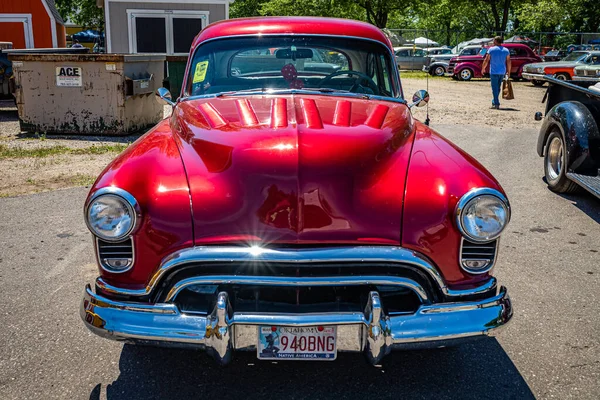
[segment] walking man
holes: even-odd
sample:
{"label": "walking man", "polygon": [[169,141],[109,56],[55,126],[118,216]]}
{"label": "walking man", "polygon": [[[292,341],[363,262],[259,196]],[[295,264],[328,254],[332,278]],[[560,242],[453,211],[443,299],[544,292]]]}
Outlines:
{"label": "walking man", "polygon": [[510,78],[511,64],[510,53],[508,49],[502,46],[503,38],[499,36],[495,36],[493,43],[495,45],[489,48],[483,62],[483,72],[488,71],[488,66],[490,75],[493,98],[492,103],[492,109],[499,109],[500,106],[499,97],[503,79],[507,74]]}

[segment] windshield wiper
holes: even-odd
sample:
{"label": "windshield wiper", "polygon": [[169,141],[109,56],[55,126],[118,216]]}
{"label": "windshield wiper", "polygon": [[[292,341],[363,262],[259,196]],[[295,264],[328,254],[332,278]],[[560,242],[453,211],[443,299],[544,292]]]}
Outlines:
{"label": "windshield wiper", "polygon": [[347,90],[327,88],[304,88],[300,89],[290,88],[286,89],[278,88],[259,88],[255,89],[249,89],[232,91],[222,92],[214,95],[215,97],[234,96],[238,95],[262,93],[273,94],[298,93],[306,93],[308,94],[316,92],[321,93],[335,93],[346,94],[367,99],[371,98],[369,94],[361,93],[357,93],[351,92]]}
{"label": "windshield wiper", "polygon": [[264,93],[273,89],[263,88],[259,89],[255,88],[253,89],[238,90],[232,91],[222,92],[215,95],[217,97],[227,96],[239,94],[245,94],[260,93]]}

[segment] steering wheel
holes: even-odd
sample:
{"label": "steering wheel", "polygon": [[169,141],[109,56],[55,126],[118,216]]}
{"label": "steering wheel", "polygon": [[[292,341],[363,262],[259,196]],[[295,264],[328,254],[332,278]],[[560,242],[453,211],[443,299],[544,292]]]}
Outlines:
{"label": "steering wheel", "polygon": [[360,85],[361,82],[366,82],[367,86],[372,90],[374,95],[379,95],[380,93],[379,89],[376,83],[367,75],[358,71],[354,71],[344,70],[342,71],[337,71],[327,76],[319,83],[318,87],[323,87],[327,83],[333,78],[337,76],[344,75],[348,75],[350,76],[355,75],[363,79],[357,79],[355,84],[349,89],[350,92],[357,93],[356,91]]}

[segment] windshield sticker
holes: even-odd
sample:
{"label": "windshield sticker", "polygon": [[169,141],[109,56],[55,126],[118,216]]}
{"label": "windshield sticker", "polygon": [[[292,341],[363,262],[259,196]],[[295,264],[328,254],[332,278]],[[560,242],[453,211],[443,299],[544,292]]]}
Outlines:
{"label": "windshield sticker", "polygon": [[208,67],[209,63],[208,61],[200,61],[196,66],[193,81],[194,84],[202,82],[205,80]]}

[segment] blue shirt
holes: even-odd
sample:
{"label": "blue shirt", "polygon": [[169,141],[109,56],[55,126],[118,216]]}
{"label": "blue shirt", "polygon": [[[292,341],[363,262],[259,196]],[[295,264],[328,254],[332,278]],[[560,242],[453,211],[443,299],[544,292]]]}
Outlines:
{"label": "blue shirt", "polygon": [[502,46],[494,46],[488,49],[488,53],[490,57],[490,75],[504,75],[507,73],[506,68],[506,60],[510,53],[508,49]]}

